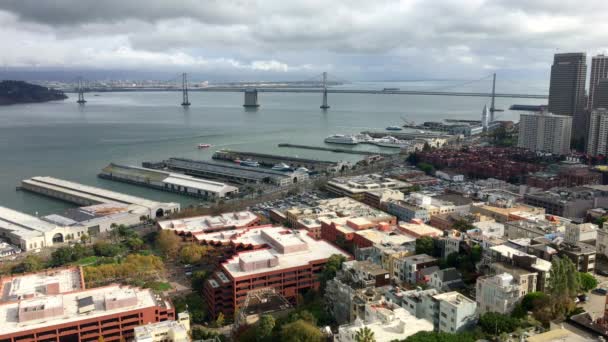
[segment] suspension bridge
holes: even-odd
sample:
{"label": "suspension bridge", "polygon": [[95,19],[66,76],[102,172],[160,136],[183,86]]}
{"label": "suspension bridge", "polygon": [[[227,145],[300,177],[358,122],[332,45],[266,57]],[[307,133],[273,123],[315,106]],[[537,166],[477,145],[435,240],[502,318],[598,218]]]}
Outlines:
{"label": "suspension bridge", "polygon": [[[110,88],[109,91],[141,90],[146,91],[180,91],[182,95],[181,106],[186,107],[191,105],[189,98],[189,92],[237,92],[244,93],[243,107],[260,107],[258,93],[318,93],[322,95],[320,108],[326,110],[330,108],[327,94],[361,94],[444,96],[477,97],[489,98],[491,102],[489,110],[492,113],[499,110],[495,108],[495,98],[547,99],[549,95],[537,94],[509,93],[496,93],[496,74],[494,73],[475,80],[469,80],[462,83],[438,89],[404,90],[398,88],[364,89],[332,88],[326,71],[307,80],[298,82],[302,84],[310,81],[311,86],[288,86],[284,87],[262,86],[216,86],[193,88],[189,86],[188,74],[184,73],[166,83],[171,84],[175,82],[175,86],[148,88],[143,87],[133,88]],[[456,86],[463,86],[482,81],[492,79],[492,85],[488,92],[462,91],[446,91],[445,88],[452,88]],[[77,85],[78,99],[77,103],[83,105],[87,102],[84,97],[85,92],[94,91],[108,91],[108,89],[96,89],[92,87],[85,87],[83,79],[79,77]]]}

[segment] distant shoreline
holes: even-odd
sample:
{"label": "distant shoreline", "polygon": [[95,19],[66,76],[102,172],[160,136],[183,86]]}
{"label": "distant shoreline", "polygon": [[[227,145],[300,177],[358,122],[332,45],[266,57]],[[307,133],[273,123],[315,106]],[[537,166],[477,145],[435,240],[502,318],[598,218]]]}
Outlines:
{"label": "distant shoreline", "polygon": [[34,103],[43,103],[53,101],[64,100],[68,98],[63,91],[45,87],[20,81],[4,80],[6,81],[0,81],[0,106]]}

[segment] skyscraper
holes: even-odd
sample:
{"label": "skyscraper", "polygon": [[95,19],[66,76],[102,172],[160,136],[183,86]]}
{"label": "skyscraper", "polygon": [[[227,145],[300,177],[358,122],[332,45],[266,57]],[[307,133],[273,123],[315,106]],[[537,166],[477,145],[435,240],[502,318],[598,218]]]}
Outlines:
{"label": "skyscraper", "polygon": [[587,108],[590,110],[597,108],[594,101],[600,80],[608,78],[608,56],[602,54],[592,57],[590,79],[589,90],[589,94]]}
{"label": "skyscraper", "polygon": [[586,137],[587,127],[587,117],[584,111],[586,105],[585,101],[586,63],[586,53],[560,53],[554,55],[554,60],[551,70],[548,110],[552,113],[558,115],[573,116],[573,132],[575,142],[580,148],[584,147],[584,141]]}
{"label": "skyscraper", "polygon": [[595,87],[593,99],[593,103],[591,109],[608,108],[608,78],[604,78],[599,80]]}

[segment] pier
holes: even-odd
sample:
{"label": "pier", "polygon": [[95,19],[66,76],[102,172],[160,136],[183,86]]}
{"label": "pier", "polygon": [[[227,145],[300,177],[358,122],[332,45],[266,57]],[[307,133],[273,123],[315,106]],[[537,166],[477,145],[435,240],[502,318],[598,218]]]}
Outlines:
{"label": "pier", "polygon": [[218,180],[240,185],[249,184],[269,184],[277,186],[286,186],[303,181],[308,179],[308,174],[299,172],[288,173],[256,167],[241,166],[234,163],[227,163],[212,161],[195,160],[183,158],[170,158],[161,162],[145,162],[141,164],[145,168],[149,168],[175,171],[181,173],[192,176]]}
{"label": "pier", "polygon": [[180,207],[179,203],[163,203],[99,188],[85,185],[51,177],[35,177],[21,181],[21,188],[25,190],[82,206],[89,206],[101,204],[112,204],[134,206],[141,208],[145,208],[148,217],[161,217],[169,213],[179,211]]}
{"label": "pier", "polygon": [[343,153],[361,155],[369,156],[373,155],[388,156],[392,156],[398,154],[398,152],[396,153],[376,152],[372,151],[361,151],[349,149],[337,148],[332,148],[317,146],[302,145],[296,144],[284,143],[280,143],[277,147],[284,147],[305,149],[314,150],[325,151],[339,153]]}
{"label": "pier", "polygon": [[231,161],[247,159],[251,159],[256,161],[262,165],[267,167],[271,167],[277,164],[283,163],[289,165],[291,168],[296,169],[300,167],[304,167],[312,171],[329,172],[335,172],[349,167],[348,163],[340,162],[328,161],[296,157],[276,155],[262,153],[225,150],[219,150],[213,154],[213,159]]}

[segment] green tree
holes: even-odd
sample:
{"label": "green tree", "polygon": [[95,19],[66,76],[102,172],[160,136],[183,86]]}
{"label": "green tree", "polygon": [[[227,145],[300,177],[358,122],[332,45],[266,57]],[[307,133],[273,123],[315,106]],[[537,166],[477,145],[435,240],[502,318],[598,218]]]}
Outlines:
{"label": "green tree", "polygon": [[274,317],[271,315],[262,315],[256,328],[256,333],[258,341],[259,340],[263,340],[271,336],[271,335],[276,323]]}
{"label": "green tree", "polygon": [[93,250],[95,254],[95,255],[99,256],[108,257],[114,257],[118,255],[122,252],[121,246],[117,244],[113,244],[106,241],[97,241],[93,246]]}
{"label": "green tree", "polygon": [[477,341],[477,337],[470,333],[449,333],[441,332],[425,331],[421,331],[401,341],[404,342],[473,342]]}
{"label": "green tree", "polygon": [[374,333],[371,329],[367,327],[363,327],[356,332],[355,338],[356,342],[375,342],[376,340],[374,334]]}
{"label": "green tree", "polygon": [[467,231],[476,228],[470,222],[465,219],[462,219],[462,218],[455,221],[452,226],[453,228],[462,232],[466,232]]}
{"label": "green tree", "polygon": [[157,246],[161,251],[167,258],[173,258],[177,256],[180,246],[181,238],[173,232],[169,230],[161,230],[157,236],[156,242]]}
{"label": "green tree", "polygon": [[180,255],[180,259],[182,263],[187,264],[194,264],[200,262],[203,257],[208,253],[210,249],[209,247],[196,244],[190,243],[181,248]]}
{"label": "green tree", "polygon": [[297,320],[297,321],[283,325],[281,329],[281,341],[290,342],[319,342],[323,340],[323,336],[320,330],[315,326],[310,323],[303,320]]}
{"label": "green tree", "polygon": [[418,238],[416,241],[415,250],[416,254],[424,254],[431,255],[431,256],[435,254],[434,251],[435,250],[434,245],[434,239],[430,237],[426,236],[425,236]]}
{"label": "green tree", "polygon": [[418,168],[423,171],[428,175],[430,175],[434,174],[435,170],[434,166],[428,163],[422,162],[421,162],[417,164],[417,166]]}
{"label": "green tree", "polygon": [[597,287],[598,283],[597,279],[591,274],[590,273],[582,272],[578,272],[581,289],[585,292],[589,291]]}
{"label": "green tree", "polygon": [[549,279],[549,293],[551,307],[550,310],[552,319],[559,318],[564,318],[567,313],[573,309],[574,305],[573,298],[579,293],[581,285],[579,276],[575,266],[569,258],[565,257],[561,258],[555,257],[552,262],[552,266]]}
{"label": "green tree", "polygon": [[204,287],[204,283],[208,276],[208,273],[205,271],[194,271],[192,275],[191,281],[192,287],[192,289],[198,292],[202,291],[203,287]]}
{"label": "green tree", "polygon": [[14,273],[23,273],[36,272],[42,270],[44,267],[44,262],[39,256],[35,255],[27,255],[21,263],[16,266],[13,270]]}
{"label": "green tree", "polygon": [[217,327],[222,327],[225,323],[225,318],[223,313],[221,312],[220,312],[215,321],[216,328]]}
{"label": "green tree", "polygon": [[498,313],[492,312],[488,312],[481,315],[478,323],[484,333],[490,334],[494,336],[497,336],[503,333],[507,333],[512,332],[517,329],[521,325],[520,321],[516,318],[506,315]]}
{"label": "green tree", "polygon": [[323,285],[329,280],[334,278],[338,270],[340,270],[343,262],[346,261],[346,257],[341,254],[332,254],[328,259],[323,269],[322,273],[321,278]]}
{"label": "green tree", "polygon": [[80,239],[83,244],[85,244],[90,240],[90,236],[89,235],[85,233],[80,236]]}

